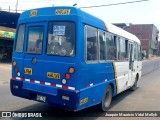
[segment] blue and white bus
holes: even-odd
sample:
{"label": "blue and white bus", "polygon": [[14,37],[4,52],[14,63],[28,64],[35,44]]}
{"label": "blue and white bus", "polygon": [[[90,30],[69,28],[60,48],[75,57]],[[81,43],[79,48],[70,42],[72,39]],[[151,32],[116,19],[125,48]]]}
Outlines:
{"label": "blue and white bus", "polygon": [[19,18],[14,45],[12,63],[12,77],[10,81],[10,86],[12,94],[16,96],[32,100],[43,102],[50,105],[56,105],[56,106],[67,110],[76,111],[96,105],[101,111],[107,111],[111,103],[112,97],[128,89],[135,90],[137,86],[137,83],[141,76],[142,63],[141,58],[141,44],[139,39],[135,36],[119,28],[85,12],[78,8],[72,7],[49,7],[47,8],[40,8],[23,12]]}

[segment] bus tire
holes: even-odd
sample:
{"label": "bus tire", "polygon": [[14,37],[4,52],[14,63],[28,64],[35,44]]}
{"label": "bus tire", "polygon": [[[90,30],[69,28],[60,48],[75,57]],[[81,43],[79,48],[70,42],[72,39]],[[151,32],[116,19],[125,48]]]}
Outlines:
{"label": "bus tire", "polygon": [[131,91],[135,91],[137,88],[138,76],[136,76],[136,79],[133,85],[130,89]]}
{"label": "bus tire", "polygon": [[98,104],[98,108],[99,110],[105,112],[103,111],[107,111],[110,107],[111,101],[112,101],[113,91],[111,86],[109,85],[106,90],[102,100],[100,104]]}

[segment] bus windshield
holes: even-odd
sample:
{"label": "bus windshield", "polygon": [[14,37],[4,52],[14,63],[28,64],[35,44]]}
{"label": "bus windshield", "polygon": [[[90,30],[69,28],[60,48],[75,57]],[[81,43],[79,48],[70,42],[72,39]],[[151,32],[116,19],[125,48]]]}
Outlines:
{"label": "bus windshield", "polygon": [[52,55],[65,56],[75,56],[75,24],[72,22],[50,22],[48,28],[48,36],[47,53],[48,55]]}

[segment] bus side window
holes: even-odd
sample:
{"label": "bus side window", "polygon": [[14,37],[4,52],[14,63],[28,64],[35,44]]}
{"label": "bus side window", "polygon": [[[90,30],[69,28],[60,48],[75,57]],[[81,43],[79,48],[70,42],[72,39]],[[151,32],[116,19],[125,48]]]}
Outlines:
{"label": "bus side window", "polygon": [[108,33],[106,33],[106,45],[107,53],[106,51],[107,60],[116,60],[116,46],[114,38],[112,34]]}
{"label": "bus side window", "polygon": [[144,56],[142,54],[140,45],[138,45],[138,61],[141,61],[142,60]]}
{"label": "bus side window", "polygon": [[18,32],[16,40],[16,43],[15,52],[23,52],[24,40],[25,28],[25,24],[23,24],[19,26]]}
{"label": "bus side window", "polygon": [[124,38],[122,37],[120,37],[120,47],[119,45],[120,49],[119,54],[120,52],[119,56],[119,60],[120,60],[124,61],[126,58],[126,50],[125,52],[126,48],[126,43]]}
{"label": "bus side window", "polygon": [[134,60],[137,61],[138,59],[138,55],[137,48],[138,50],[137,46],[137,45],[138,44],[134,43]]}
{"label": "bus side window", "polygon": [[105,32],[99,30],[99,36],[100,50],[100,60],[106,60],[106,45]]}
{"label": "bus side window", "polygon": [[117,37],[116,41],[117,53],[117,60],[121,60],[120,57],[120,37]]}
{"label": "bus side window", "polygon": [[129,61],[128,60],[128,40],[126,38],[125,43],[125,60]]}
{"label": "bus side window", "polygon": [[97,35],[97,30],[94,28],[90,27],[86,27],[86,33],[87,47],[87,56],[86,54],[87,60],[98,60],[98,50]]}

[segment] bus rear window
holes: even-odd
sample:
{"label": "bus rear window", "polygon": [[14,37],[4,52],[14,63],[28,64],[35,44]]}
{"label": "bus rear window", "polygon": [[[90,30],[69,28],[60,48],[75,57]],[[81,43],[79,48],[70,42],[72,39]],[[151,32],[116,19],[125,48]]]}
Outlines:
{"label": "bus rear window", "polygon": [[42,47],[43,37],[43,33],[44,27],[40,26],[41,27],[29,27],[28,37],[27,52],[28,53],[37,54],[41,54],[42,52]]}
{"label": "bus rear window", "polygon": [[24,40],[25,26],[25,24],[21,24],[23,25],[20,25],[18,30],[16,43],[15,52],[21,52],[19,53],[23,52]]}
{"label": "bus rear window", "polygon": [[51,55],[66,56],[74,56],[75,54],[75,24],[72,22],[51,22],[49,23],[48,32],[48,39],[47,50],[47,54]]}

